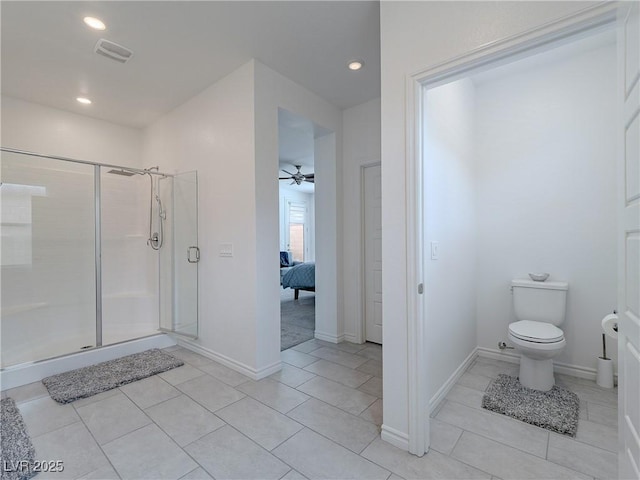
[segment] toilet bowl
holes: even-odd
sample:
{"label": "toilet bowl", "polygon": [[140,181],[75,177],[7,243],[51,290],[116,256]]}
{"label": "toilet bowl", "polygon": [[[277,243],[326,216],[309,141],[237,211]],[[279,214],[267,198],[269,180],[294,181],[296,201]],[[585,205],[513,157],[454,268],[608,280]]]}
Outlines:
{"label": "toilet bowl", "polygon": [[508,338],[515,348],[521,355],[520,363],[519,380],[522,385],[528,388],[544,391],[550,390],[555,383],[553,372],[553,359],[563,351],[566,345],[563,331],[558,326],[565,320],[566,298],[568,284],[564,282],[551,282],[524,280],[513,280],[511,284],[515,314],[518,321],[511,323],[508,329]]}
{"label": "toilet bowl", "polygon": [[525,387],[543,391],[549,391],[555,383],[553,372],[553,358],[560,354],[567,345],[562,330],[549,323],[522,320],[509,325],[508,338],[517,351],[521,353],[519,377],[520,383]]}

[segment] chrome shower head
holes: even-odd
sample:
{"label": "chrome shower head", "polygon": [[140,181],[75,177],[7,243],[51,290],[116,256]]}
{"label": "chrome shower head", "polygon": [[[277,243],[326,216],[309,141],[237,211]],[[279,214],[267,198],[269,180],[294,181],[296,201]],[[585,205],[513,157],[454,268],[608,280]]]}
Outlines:
{"label": "chrome shower head", "polygon": [[108,173],[113,174],[130,177],[136,174],[136,172],[133,172],[122,169],[112,169],[107,172]]}

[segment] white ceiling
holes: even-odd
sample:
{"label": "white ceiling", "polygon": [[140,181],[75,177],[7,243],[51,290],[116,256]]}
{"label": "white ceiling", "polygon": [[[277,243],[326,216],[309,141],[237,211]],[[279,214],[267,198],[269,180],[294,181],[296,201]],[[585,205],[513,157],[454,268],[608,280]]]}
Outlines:
{"label": "white ceiling", "polygon": [[[379,3],[370,1],[260,1],[254,2],[232,1],[44,1],[3,1],[1,5],[1,40],[2,94],[135,127],[144,127],[253,58],[258,60],[341,108],[357,105],[380,95],[380,58]],[[120,64],[93,53],[94,45],[101,37],[132,49],[135,56],[126,64]],[[90,29],[81,21],[84,16],[96,16],[106,23],[108,30],[101,32]],[[355,58],[364,60],[365,68],[354,73],[346,68],[348,61]],[[80,95],[90,96],[94,103],[86,108],[74,100]]]}

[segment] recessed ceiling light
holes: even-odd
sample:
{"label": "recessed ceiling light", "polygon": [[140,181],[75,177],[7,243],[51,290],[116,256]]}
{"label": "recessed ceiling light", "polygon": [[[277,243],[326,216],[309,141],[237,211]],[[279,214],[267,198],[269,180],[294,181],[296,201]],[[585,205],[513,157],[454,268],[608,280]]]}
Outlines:
{"label": "recessed ceiling light", "polygon": [[87,105],[91,104],[92,102],[91,100],[85,97],[77,97],[76,99],[79,103]]}
{"label": "recessed ceiling light", "polygon": [[99,19],[94,17],[84,17],[83,21],[86,24],[90,27],[97,30],[105,30],[106,28],[105,24]]}
{"label": "recessed ceiling light", "polygon": [[355,71],[359,70],[364,66],[364,62],[360,60],[354,60],[350,62],[349,61],[348,68],[351,70]]}

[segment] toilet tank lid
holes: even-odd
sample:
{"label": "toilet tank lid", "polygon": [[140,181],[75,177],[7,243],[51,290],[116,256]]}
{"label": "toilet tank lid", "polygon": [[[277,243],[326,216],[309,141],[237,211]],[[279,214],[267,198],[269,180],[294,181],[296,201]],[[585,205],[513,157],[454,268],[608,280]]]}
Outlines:
{"label": "toilet tank lid", "polygon": [[511,283],[512,287],[535,288],[543,289],[562,290],[568,290],[568,282],[540,282],[527,279],[514,279]]}

